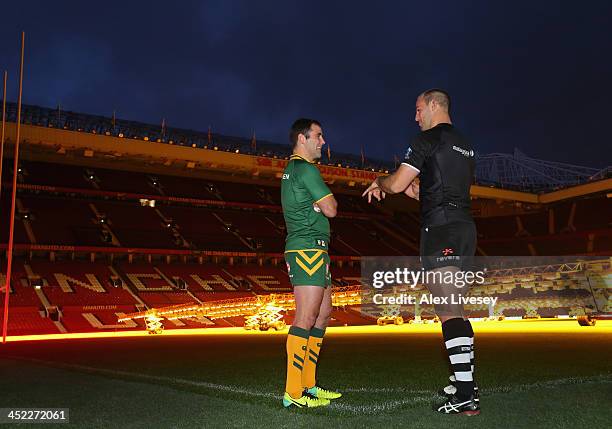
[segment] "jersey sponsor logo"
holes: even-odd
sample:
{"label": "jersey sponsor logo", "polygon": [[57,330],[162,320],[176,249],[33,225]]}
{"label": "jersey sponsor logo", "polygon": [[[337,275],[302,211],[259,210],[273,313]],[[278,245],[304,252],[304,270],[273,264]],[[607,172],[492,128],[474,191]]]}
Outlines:
{"label": "jersey sponsor logo", "polygon": [[452,149],[458,152],[467,157],[473,157],[474,155],[474,151],[472,150],[467,150],[454,145],[453,144]]}
{"label": "jersey sponsor logo", "polygon": [[451,248],[444,248],[442,252],[444,256],[446,256],[450,254],[453,254],[454,252],[455,251]]}
{"label": "jersey sponsor logo", "polygon": [[284,173],[282,177],[282,181],[283,180],[289,179],[290,175],[286,173]]}
{"label": "jersey sponsor logo", "polygon": [[410,148],[409,146],[405,154],[405,159],[408,159],[410,155],[412,152],[411,146]]}
{"label": "jersey sponsor logo", "polygon": [[462,257],[454,255],[450,255],[448,256],[436,257],[436,261],[438,262],[453,261],[460,261]]}
{"label": "jersey sponsor logo", "polygon": [[317,245],[322,246],[320,247],[325,247],[327,246],[327,242],[326,244],[325,240],[317,239],[316,241]]}

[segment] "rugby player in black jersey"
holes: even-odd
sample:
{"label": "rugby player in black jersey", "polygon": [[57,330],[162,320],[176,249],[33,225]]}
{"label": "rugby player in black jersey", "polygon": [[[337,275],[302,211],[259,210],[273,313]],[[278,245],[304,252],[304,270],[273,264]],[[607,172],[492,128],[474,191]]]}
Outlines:
{"label": "rugby player in black jersey", "polygon": [[432,89],[421,94],[417,97],[415,121],[419,124],[421,131],[411,142],[404,161],[394,173],[385,177],[378,177],[363,193],[371,203],[372,196],[380,201],[387,194],[403,193],[421,202],[421,233],[420,254],[424,269],[430,272],[440,272],[438,276],[430,275],[426,285],[433,297],[439,297],[447,302],[435,305],[436,313],[441,321],[445,345],[453,372],[450,378],[451,383],[439,392],[446,395],[446,400],[434,408],[440,413],[475,415],[480,413],[478,391],[474,381],[473,339],[474,335],[470,321],[464,316],[462,304],[453,302],[453,296],[468,294],[467,287],[459,288],[454,281],[458,272],[470,269],[476,249],[476,228],[470,212],[470,189],[473,179],[475,160],[472,146],[451,123],[449,94],[439,89]]}

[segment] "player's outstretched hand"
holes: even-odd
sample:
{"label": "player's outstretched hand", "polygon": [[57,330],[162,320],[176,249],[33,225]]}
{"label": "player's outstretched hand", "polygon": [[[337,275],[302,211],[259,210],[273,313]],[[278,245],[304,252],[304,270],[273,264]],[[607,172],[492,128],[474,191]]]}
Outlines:
{"label": "player's outstretched hand", "polygon": [[385,198],[386,194],[380,189],[376,181],[374,181],[364,192],[361,197],[365,197],[367,195],[368,199],[368,203],[371,203],[371,199],[373,195],[378,201],[380,201]]}
{"label": "player's outstretched hand", "polygon": [[368,202],[371,202],[371,196],[373,196],[379,201],[380,201],[385,198],[386,194],[379,188],[377,188],[373,190],[368,194]]}

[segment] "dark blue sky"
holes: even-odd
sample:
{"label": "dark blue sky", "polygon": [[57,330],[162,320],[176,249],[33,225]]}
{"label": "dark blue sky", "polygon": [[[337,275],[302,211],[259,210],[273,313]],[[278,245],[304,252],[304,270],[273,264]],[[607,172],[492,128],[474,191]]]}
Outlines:
{"label": "dark blue sky", "polygon": [[448,1],[426,2],[392,1],[199,1],[195,2],[57,1],[3,2],[0,32],[0,68],[10,70],[10,99],[16,100],[19,39],[21,30],[26,31],[27,45],[24,102],[102,115],[111,115],[115,109],[119,118],[159,123],[164,116],[169,126],[206,130],[210,124],[214,132],[250,137],[254,129],[258,138],[285,143],[290,122],[301,115],[320,119],[333,151],[359,152],[362,144],[367,155],[390,160],[403,153],[409,138],[419,130],[414,122],[414,98],[426,88],[443,87],[453,96],[453,120],[471,139],[481,153],[510,152],[516,147],[533,157],[599,167],[610,164],[612,139],[606,131],[612,97],[612,3],[605,1],[506,1]]}

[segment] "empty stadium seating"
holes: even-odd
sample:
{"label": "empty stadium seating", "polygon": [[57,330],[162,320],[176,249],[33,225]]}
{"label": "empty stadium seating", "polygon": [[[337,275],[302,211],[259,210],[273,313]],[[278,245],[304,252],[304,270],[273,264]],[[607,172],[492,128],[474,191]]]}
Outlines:
{"label": "empty stadium seating", "polygon": [[[49,306],[58,309],[61,314],[60,325],[69,332],[84,332],[106,330],[144,329],[143,321],[117,323],[117,316],[143,309],[138,305],[145,304],[149,309],[189,303],[194,304],[272,293],[286,293],[292,291],[283,265],[275,266],[238,263],[234,265],[169,263],[119,262],[109,265],[103,262],[73,261],[52,262],[34,259],[14,264],[11,300],[11,310],[16,316],[9,326],[14,335],[60,332],[58,326],[45,317],[45,309]],[[531,314],[550,316],[566,314],[575,307],[593,308],[593,296],[585,272],[578,271],[554,276],[538,274],[517,276],[505,282],[473,287],[471,294],[475,296],[497,296],[499,300],[495,312],[509,317]],[[242,318],[209,321],[190,319],[163,322],[167,330],[187,327],[240,326]],[[334,308],[331,325],[358,324],[373,323],[372,317],[350,308]],[[334,267],[331,272],[336,285],[356,284],[360,274],[357,266]],[[488,312],[487,306],[466,306],[471,317],[481,317]],[[122,280],[123,286],[113,287],[104,279],[117,274]],[[43,278],[42,288],[36,292],[29,283],[27,278]],[[592,288],[605,288],[605,284],[591,281]],[[179,278],[185,282],[186,288],[180,286]],[[610,270],[609,260],[604,270]]]}
{"label": "empty stadium seating", "polygon": [[116,322],[119,315],[133,312],[135,308],[115,308],[111,310],[105,309],[102,310],[85,308],[83,309],[67,309],[62,311],[62,317],[61,324],[70,332],[85,332],[108,331],[132,330],[136,329],[145,330],[145,324],[142,320],[138,320],[120,323]]}
{"label": "empty stadium seating", "polygon": [[[2,193],[2,197],[0,201],[0,239],[2,243],[7,243],[9,238],[10,215],[11,211],[11,199],[9,193],[5,191]],[[22,221],[22,217],[19,213],[19,211],[16,207],[16,212],[14,227],[14,241],[20,243],[30,243],[26,230]]]}
{"label": "empty stadium seating", "polygon": [[[25,335],[48,334],[56,334],[60,333],[58,327],[48,318],[44,317],[41,311],[36,308],[26,307],[15,307],[10,309],[7,331],[7,335],[14,336]],[[0,319],[4,320],[4,313],[0,311]]]}
{"label": "empty stadium seating", "polygon": [[[15,259],[12,264],[10,302],[12,307],[18,308],[21,307],[26,307],[43,308],[43,304],[36,292],[29,284],[29,278],[28,274],[24,268],[23,262],[18,259]],[[3,260],[2,267],[2,274],[0,274],[0,281],[3,286],[6,279],[7,266],[7,262]],[[1,295],[4,299],[4,294],[0,294]]]}
{"label": "empty stadium seating", "polygon": [[[19,209],[15,224],[15,242],[20,250],[13,266],[11,281],[9,335],[23,335],[34,333],[84,332],[103,330],[145,329],[142,319],[131,323],[117,323],[117,315],[144,309],[289,292],[291,288],[283,259],[285,233],[278,185],[216,180],[57,164],[24,160],[21,164],[17,200]],[[571,200],[508,215],[476,218],[479,248],[486,255],[512,255],[605,254],[612,250],[609,199],[598,196]],[[335,286],[356,284],[360,275],[359,264],[347,265],[347,257],[417,255],[420,230],[418,214],[406,211],[391,214],[377,205],[369,205],[352,191],[348,193],[336,192],[342,214],[331,220],[330,254],[346,261],[342,268],[334,261],[331,270]],[[505,316],[532,314],[535,310],[541,315],[568,314],[572,301],[588,305],[589,293],[568,283],[541,282],[535,281],[491,285],[473,293],[494,294],[500,298],[500,310]],[[8,214],[10,210],[10,164],[5,163],[3,192],[0,204],[0,241],[8,243]],[[163,322],[166,329],[215,326],[242,326],[241,316],[211,321],[191,319]],[[331,325],[373,323],[373,319],[355,309],[336,308],[333,313]],[[45,316],[48,308],[58,309],[61,316],[57,324]],[[156,207],[142,206],[139,197],[157,198]],[[486,315],[488,308],[474,307],[469,309],[472,315]],[[44,279],[41,289],[33,289],[31,279]],[[111,285],[110,278],[116,276],[121,280],[117,287]],[[59,258],[51,263],[51,253],[59,253]],[[554,233],[549,233],[551,214]],[[175,259],[165,261],[166,252]],[[71,118],[78,127],[80,118]],[[291,321],[291,311],[285,320]]]}
{"label": "empty stadium seating", "polygon": [[231,250],[244,251],[251,250],[246,242],[242,241],[220,218],[216,216],[213,210],[190,207],[172,207],[168,206],[160,209],[164,215],[172,219],[178,227],[181,234],[188,240],[194,243],[195,247],[202,249],[221,250]]}
{"label": "empty stadium seating", "polygon": [[284,229],[278,227],[285,224],[282,215],[273,213],[243,212],[226,210],[224,211],[217,210],[216,214],[223,222],[235,228],[239,235],[246,239],[250,239],[254,240],[256,248],[258,247],[263,251],[274,253],[281,253],[284,251],[285,235]]}
{"label": "empty stadium seating", "polygon": [[[19,162],[22,171],[19,177],[19,183],[60,187],[81,188],[91,188],[90,182],[86,181],[86,167],[71,165],[62,165],[59,169],[57,165],[43,162],[27,161],[23,160]],[[12,175],[13,165],[5,162],[3,170],[7,173],[4,178],[5,180],[9,179],[9,173]]]}
{"label": "empty stadium seating", "polygon": [[42,290],[51,305],[56,305],[64,308],[70,306],[94,306],[115,305],[134,306],[138,301],[122,287],[113,287],[108,280],[115,274],[108,265],[102,263],[82,262],[71,262],[65,261],[53,262],[33,260],[27,262],[30,272],[44,279],[46,283]]}
{"label": "empty stadium seating", "polygon": [[541,211],[537,213],[525,214],[519,216],[523,227],[525,231],[528,235],[535,236],[548,235],[548,215],[547,211]]}
{"label": "empty stadium seating", "polygon": [[[102,232],[95,215],[91,208],[91,203],[84,200],[30,195],[18,197],[24,207],[32,214],[29,221],[35,240],[39,244],[99,246],[104,244],[101,237]],[[23,220],[18,223],[23,227]],[[30,242],[29,238],[27,241],[15,241],[18,242]]]}
{"label": "empty stadium seating", "polygon": [[154,208],[148,207],[143,207],[136,203],[100,202],[93,203],[98,212],[105,215],[110,228],[117,237],[122,246],[127,247],[152,248],[170,248],[177,247],[170,228],[165,225],[162,218],[158,215]]}
{"label": "empty stadium seating", "polygon": [[612,225],[612,201],[608,198],[601,197],[597,198],[586,198],[575,202],[576,204],[576,211],[574,223],[577,230],[600,229],[610,228]]}

